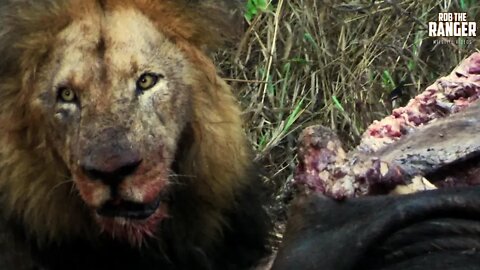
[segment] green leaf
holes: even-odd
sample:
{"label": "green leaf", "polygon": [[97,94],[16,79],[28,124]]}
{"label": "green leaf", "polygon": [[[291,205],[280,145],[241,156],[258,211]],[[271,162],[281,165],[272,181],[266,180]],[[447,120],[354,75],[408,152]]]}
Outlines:
{"label": "green leaf", "polygon": [[468,6],[465,0],[460,0],[460,9],[463,11],[467,11],[467,6]]}
{"label": "green leaf", "polygon": [[268,76],[267,85],[267,89],[270,95],[275,95],[275,87],[273,83],[272,76],[270,75]]}
{"label": "green leaf", "polygon": [[305,97],[303,97],[296,106],[292,113],[289,116],[283,130],[286,133],[295,122],[298,119],[302,112],[302,107]]}
{"label": "green leaf", "polygon": [[384,70],[382,76],[382,80],[384,87],[393,89],[394,87],[395,89],[395,83],[391,74],[388,70]]}
{"label": "green leaf", "polygon": [[407,67],[410,72],[411,72],[415,69],[416,65],[415,61],[411,59],[409,60],[408,61]]}
{"label": "green leaf", "polygon": [[247,21],[251,21],[253,18],[257,13],[257,9],[255,5],[254,0],[251,0],[247,1],[245,17]]}
{"label": "green leaf", "polygon": [[267,9],[268,5],[268,4],[267,0],[257,0],[256,3],[257,10],[265,11]]}
{"label": "green leaf", "polygon": [[318,45],[315,40],[310,33],[305,33],[304,35],[304,39],[308,42],[312,44],[316,49],[318,49]]}
{"label": "green leaf", "polygon": [[246,6],[246,10],[245,15],[244,15],[247,21],[251,21],[256,15],[267,10],[269,6],[267,0],[248,0]]}
{"label": "green leaf", "polygon": [[343,107],[339,101],[336,96],[332,96],[332,99],[336,107],[343,112],[345,112],[344,108]]}

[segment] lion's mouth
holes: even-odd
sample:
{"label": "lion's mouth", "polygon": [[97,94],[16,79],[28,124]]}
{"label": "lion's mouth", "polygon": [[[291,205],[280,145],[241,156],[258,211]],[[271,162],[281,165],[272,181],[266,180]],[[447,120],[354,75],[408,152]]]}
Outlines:
{"label": "lion's mouth", "polygon": [[156,200],[151,203],[144,203],[146,204],[122,200],[118,201],[114,201],[112,200],[107,202],[101,207],[96,210],[96,213],[100,216],[104,217],[113,218],[119,217],[132,220],[143,220],[148,218],[153,215],[160,206],[161,202],[160,195]]}

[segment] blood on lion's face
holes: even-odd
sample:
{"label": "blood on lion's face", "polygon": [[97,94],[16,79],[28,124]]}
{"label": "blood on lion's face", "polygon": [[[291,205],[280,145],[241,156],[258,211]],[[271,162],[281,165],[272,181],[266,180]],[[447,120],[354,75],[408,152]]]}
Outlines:
{"label": "blood on lion's face", "polygon": [[140,241],[144,235],[152,235],[158,222],[168,215],[168,204],[163,200],[169,186],[169,179],[178,141],[187,122],[191,121],[191,113],[192,70],[182,51],[156,29],[152,22],[141,13],[133,9],[106,11],[106,14],[90,13],[81,20],[76,21],[59,33],[54,44],[54,48],[36,82],[39,100],[36,104],[51,127],[47,136],[65,163],[82,199],[89,208],[102,229],[119,237],[125,237],[134,242]]}

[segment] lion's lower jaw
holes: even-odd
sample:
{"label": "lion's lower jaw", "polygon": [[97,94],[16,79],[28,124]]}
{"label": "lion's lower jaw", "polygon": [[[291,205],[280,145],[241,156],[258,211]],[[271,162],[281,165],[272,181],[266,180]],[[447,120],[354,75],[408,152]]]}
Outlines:
{"label": "lion's lower jaw", "polygon": [[167,210],[164,206],[160,206],[150,217],[142,220],[137,220],[120,217],[102,217],[95,213],[95,218],[101,229],[101,233],[109,235],[113,240],[125,241],[133,246],[140,247],[149,238],[153,238],[159,227],[159,224],[163,219],[168,218]]}

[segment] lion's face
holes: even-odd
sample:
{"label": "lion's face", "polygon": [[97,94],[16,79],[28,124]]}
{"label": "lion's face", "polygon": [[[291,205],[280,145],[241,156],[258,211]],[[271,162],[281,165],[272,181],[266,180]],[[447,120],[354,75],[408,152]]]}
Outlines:
{"label": "lion's face", "polygon": [[138,12],[129,9],[116,11],[99,16],[87,16],[71,24],[58,35],[53,51],[45,61],[44,66],[36,78],[37,102],[50,128],[48,138],[66,165],[82,199],[92,210],[93,215],[103,229],[120,235],[128,230],[150,235],[157,222],[167,215],[167,207],[161,202],[169,183],[169,177],[178,142],[186,123],[191,119],[190,67],[182,52],[160,33],[148,19]]}

